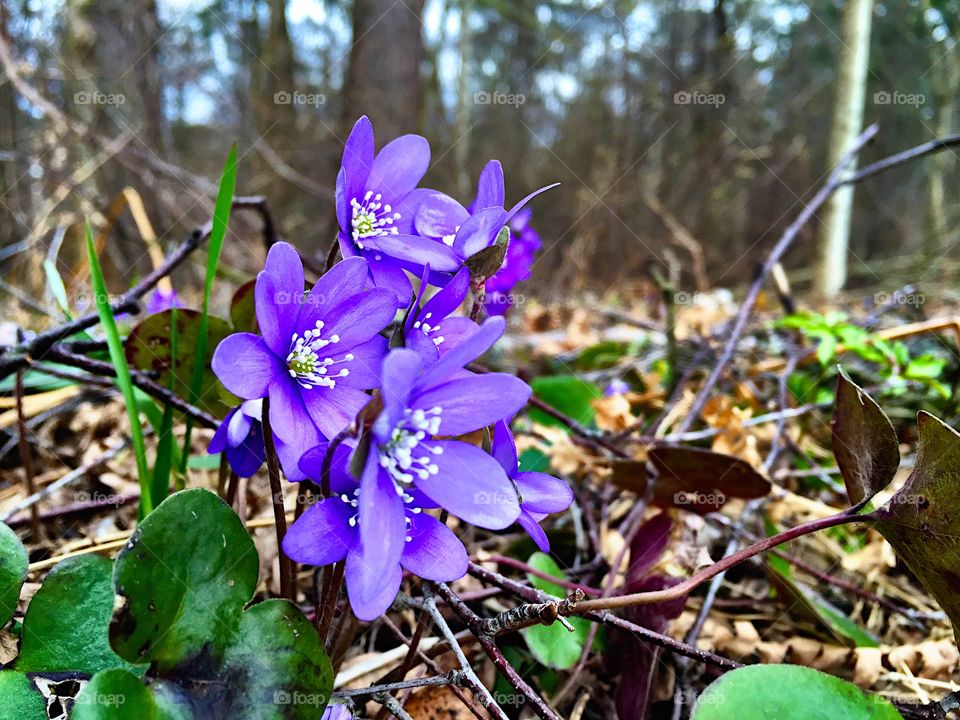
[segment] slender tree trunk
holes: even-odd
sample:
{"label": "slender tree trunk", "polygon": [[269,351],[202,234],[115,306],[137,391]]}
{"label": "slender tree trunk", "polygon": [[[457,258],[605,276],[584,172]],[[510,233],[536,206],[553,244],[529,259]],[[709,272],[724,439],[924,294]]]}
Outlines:
{"label": "slender tree trunk", "polygon": [[[827,160],[831,169],[836,165],[861,131],[863,119],[873,5],[875,0],[847,0],[843,16],[835,107]],[[818,241],[820,255],[816,289],[820,295],[827,298],[836,296],[846,283],[847,260],[854,193],[854,186],[845,186],[836,192],[828,203],[820,229]]]}
{"label": "slender tree trunk", "polygon": [[344,124],[348,130],[360,115],[367,114],[373,124],[379,142],[419,129],[422,104],[421,64],[425,55],[421,20],[425,0],[354,0],[352,13],[353,37],[348,75],[345,89]]}

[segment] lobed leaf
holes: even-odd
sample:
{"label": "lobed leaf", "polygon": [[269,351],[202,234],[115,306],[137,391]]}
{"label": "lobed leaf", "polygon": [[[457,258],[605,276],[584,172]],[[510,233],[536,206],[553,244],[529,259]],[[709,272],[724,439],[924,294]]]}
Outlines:
{"label": "lobed leaf", "polygon": [[0,523],[0,628],[10,621],[17,607],[19,601],[20,591],[27,574],[29,560],[26,550],[14,531],[7,524]]}
{"label": "lobed leaf", "polygon": [[890,484],[899,466],[900,456],[896,433],[888,417],[874,400],[848,377],[842,368],[839,373],[832,432],[832,444],[837,463],[843,477],[850,502],[855,505],[870,499]]}

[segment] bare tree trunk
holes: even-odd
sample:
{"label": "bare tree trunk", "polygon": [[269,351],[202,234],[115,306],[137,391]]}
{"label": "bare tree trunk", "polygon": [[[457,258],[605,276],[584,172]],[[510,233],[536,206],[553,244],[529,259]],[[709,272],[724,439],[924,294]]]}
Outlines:
{"label": "bare tree trunk", "polygon": [[380,141],[419,129],[422,104],[422,87],[420,69],[425,54],[421,19],[425,0],[353,0],[353,41],[345,90],[344,123],[348,130],[360,115],[368,114]]}
{"label": "bare tree trunk", "polygon": [[[873,0],[847,0],[843,16],[835,107],[828,153],[829,168],[833,168],[840,160],[861,131],[863,119],[870,40]],[[837,191],[828,203],[818,237],[820,256],[816,290],[822,296],[827,298],[836,296],[846,283],[848,251],[854,190],[853,186],[845,186]]]}

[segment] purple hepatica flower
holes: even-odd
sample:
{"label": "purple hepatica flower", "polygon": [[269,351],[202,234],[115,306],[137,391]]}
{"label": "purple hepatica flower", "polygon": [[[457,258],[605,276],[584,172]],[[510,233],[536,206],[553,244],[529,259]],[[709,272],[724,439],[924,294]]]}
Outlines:
{"label": "purple hepatica flower", "polygon": [[228,336],[217,347],[211,365],[224,386],[239,397],[250,400],[270,396],[270,425],[281,442],[305,449],[320,444],[321,435],[330,439],[353,421],[358,411],[370,400],[364,390],[379,386],[380,367],[387,348],[387,340],[378,334],[393,318],[397,310],[396,297],[392,291],[380,289],[365,291],[367,264],[361,257],[342,261],[321,277],[305,297],[303,265],[293,246],[278,242],[269,252],[264,270],[258,275],[255,290],[256,315],[261,335],[238,333]]}
{"label": "purple hepatica flower", "polygon": [[439,436],[454,437],[482,428],[514,413],[526,403],[532,390],[520,379],[501,373],[473,374],[462,367],[481,355],[502,335],[506,323],[500,318],[491,318],[434,363],[425,363],[420,355],[407,347],[393,350],[384,361],[382,381],[383,408],[372,426],[372,440],[361,480],[362,486],[359,507],[360,534],[365,561],[354,581],[357,598],[375,598],[382,589],[382,580],[401,558],[405,528],[403,496],[415,488],[432,501],[464,521],[486,529],[502,529],[515,522],[520,512],[516,491],[498,461],[478,447],[462,441],[434,439]]}
{"label": "purple hepatica flower", "polygon": [[[403,568],[425,579],[446,582],[456,580],[467,574],[468,558],[463,544],[449,528],[423,510],[438,507],[416,488],[408,487],[396,499],[404,525],[399,558],[384,566],[374,587],[367,583],[366,568],[376,560],[370,557],[371,547],[362,544],[360,503],[363,496],[360,481],[350,475],[347,468],[352,448],[345,443],[335,449],[331,464],[330,485],[332,496],[312,505],[289,529],[283,540],[283,551],[295,561],[320,566],[346,559],[345,572],[347,590],[353,610],[358,618],[366,621],[373,620],[388,609],[400,587]],[[302,469],[318,482],[326,447],[306,452],[301,461]],[[383,532],[375,515],[373,532]]]}
{"label": "purple hepatica flower", "polygon": [[[215,453],[225,452],[230,467],[241,477],[249,477],[256,473],[264,462],[266,453],[261,420],[262,414],[262,399],[246,401],[230,411],[216,431],[208,447],[208,452]],[[304,444],[316,440],[316,433],[307,432],[302,434],[291,443],[283,442],[274,432],[274,441],[279,461],[288,480],[299,481],[306,478],[298,466],[300,457],[313,446]]]}
{"label": "purple hepatica flower", "polygon": [[169,293],[157,287],[148,297],[145,309],[147,314],[150,315],[165,311],[175,307],[178,308],[184,307],[177,297],[175,290],[171,289]]}
{"label": "purple hepatica flower", "polygon": [[573,493],[567,484],[558,478],[540,472],[518,472],[518,457],[514,439],[506,421],[501,421],[496,424],[491,452],[516,485],[520,498],[520,514],[517,521],[531,537],[541,551],[548,552],[550,547],[549,541],[539,522],[548,515],[566,510],[573,501]]}
{"label": "purple hepatica flower", "polygon": [[[502,168],[498,161],[490,160],[480,175],[477,195],[469,210],[451,197],[439,192],[431,192],[425,195],[418,207],[415,220],[415,228],[420,235],[433,239],[441,245],[452,248],[461,262],[495,243],[500,232],[532,198],[556,185],[549,185],[529,194],[508,211],[504,209],[504,178]],[[441,280],[433,276],[432,281],[436,284]],[[444,268],[434,267],[436,271],[445,272]]]}
{"label": "purple hepatica flower", "polygon": [[604,396],[608,397],[625,394],[630,392],[630,385],[624,380],[620,378],[614,378],[607,386],[604,391]]}
{"label": "purple hepatica flower", "polygon": [[488,315],[504,315],[513,304],[512,291],[519,282],[526,280],[530,277],[536,254],[543,247],[540,235],[528,224],[532,213],[529,208],[523,208],[511,219],[509,225],[511,233],[508,247],[503,263],[498,271],[488,279],[485,285],[486,298],[484,307]]}
{"label": "purple hepatica flower", "polygon": [[404,333],[407,346],[415,350],[428,362],[435,360],[457,345],[465,337],[476,332],[478,325],[468,317],[452,315],[463,303],[470,289],[470,276],[468,268],[462,268],[447,285],[440,290],[421,307],[421,301],[428,284],[430,270],[429,265],[424,271],[418,296],[405,322]]}
{"label": "purple hepatica flower", "polygon": [[343,257],[362,256],[369,262],[370,279],[373,285],[392,289],[405,305],[409,300],[412,287],[403,270],[407,268],[418,273],[428,263],[437,271],[455,272],[460,264],[456,255],[452,250],[413,233],[416,208],[426,195],[434,191],[416,188],[428,168],[430,159],[429,145],[425,138],[410,133],[393,140],[376,153],[372,125],[365,115],[358,120],[346,142],[341,166],[336,183],[336,209],[340,231],[339,240]]}
{"label": "purple hepatica flower", "polygon": [[343,704],[330,704],[324,711],[320,719],[321,720],[352,720],[352,715],[349,709]]}

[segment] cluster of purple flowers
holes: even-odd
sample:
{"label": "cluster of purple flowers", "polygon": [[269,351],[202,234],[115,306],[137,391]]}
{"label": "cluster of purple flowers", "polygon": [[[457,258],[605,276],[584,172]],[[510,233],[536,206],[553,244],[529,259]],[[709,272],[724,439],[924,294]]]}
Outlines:
{"label": "cluster of purple flowers", "polygon": [[[502,295],[527,274],[539,241],[521,208],[536,192],[506,211],[502,169],[494,160],[484,168],[475,200],[467,208],[440,192],[417,187],[430,163],[426,139],[410,134],[390,142],[376,154],[370,122],[361,117],[347,142],[337,184],[339,243],[344,258],[308,289],[300,256],[288,243],[273,245],[255,284],[255,308],[260,334],[236,333],[221,341],[213,357],[213,370],[227,389],[245,401],[229,413],[211,440],[210,452],[224,452],[235,473],[250,476],[264,463],[264,407],[285,477],[292,481],[310,480],[329,485],[329,496],[312,505],[290,528],[283,542],[283,552],[296,561],[320,566],[344,560],[348,595],[357,617],[370,621],[391,606],[405,570],[432,581],[453,581],[467,572],[467,552],[454,531],[438,518],[440,511],[481,528],[502,530],[517,522],[544,551],[550,546],[539,523],[546,515],[566,510],[574,497],[565,482],[541,473],[520,472],[509,421],[526,403],[532,391],[526,383],[508,374],[472,371],[467,367],[490,348],[503,334],[505,305],[492,300],[487,306],[490,317],[480,324],[460,313],[473,284],[465,260],[494,244],[505,226],[521,240],[509,245],[504,265],[485,282]],[[463,436],[486,429],[481,447]],[[422,281],[415,297],[408,273]]]}

